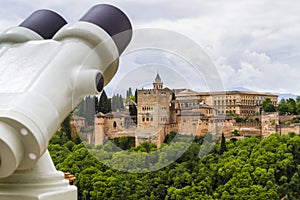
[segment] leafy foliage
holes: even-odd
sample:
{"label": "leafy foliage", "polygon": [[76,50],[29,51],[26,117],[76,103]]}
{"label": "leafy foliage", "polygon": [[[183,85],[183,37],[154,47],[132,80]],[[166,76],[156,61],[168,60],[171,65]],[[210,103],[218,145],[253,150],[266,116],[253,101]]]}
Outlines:
{"label": "leafy foliage", "polygon": [[292,115],[300,115],[300,96],[296,98],[296,100],[292,98],[290,98],[286,100],[284,98],[280,100],[279,104],[278,105],[278,111],[280,115],[287,115],[285,114]]}
{"label": "leafy foliage", "polygon": [[72,138],[72,130],[70,122],[71,120],[72,115],[70,113],[62,123],[61,126],[62,131],[65,133],[69,140],[73,139]]}
{"label": "leafy foliage", "polygon": [[272,103],[272,102],[270,98],[266,98],[262,103],[262,110],[266,112],[276,112],[276,108],[275,107]]}
{"label": "leafy foliage", "polygon": [[135,137],[127,137],[123,136],[118,138],[113,139],[113,143],[119,147],[124,150],[128,150],[133,147],[135,146]]}
{"label": "leafy foliage", "polygon": [[[126,151],[111,153],[113,148],[112,143],[96,146],[80,144],[76,144],[68,139],[64,133],[58,132],[54,137],[49,146],[49,150],[56,166],[59,170],[71,172],[77,177],[75,183],[78,188],[79,199],[141,199],[145,200],[158,199],[166,199],[170,200],[185,199],[254,199],[278,200],[286,196],[290,199],[299,199],[300,191],[300,136],[293,133],[286,135],[273,134],[263,140],[254,136],[233,142],[229,141],[215,145],[210,153],[200,158],[198,154],[204,139],[198,136],[188,148],[182,156],[173,163],[159,170],[147,173],[127,173],[114,170],[100,162],[94,155],[99,154],[111,164],[126,162],[128,166],[145,167],[145,161],[140,159],[142,155],[150,159],[149,163],[154,162],[151,153],[159,151],[155,146],[150,143],[145,142]],[[162,144],[163,148],[170,149],[171,154],[177,149],[182,148],[182,142],[173,142],[169,144]],[[163,164],[166,160],[165,153],[156,154],[156,165]],[[135,153],[136,157],[130,160],[126,156],[129,151]],[[221,147],[226,144],[226,151]]]}

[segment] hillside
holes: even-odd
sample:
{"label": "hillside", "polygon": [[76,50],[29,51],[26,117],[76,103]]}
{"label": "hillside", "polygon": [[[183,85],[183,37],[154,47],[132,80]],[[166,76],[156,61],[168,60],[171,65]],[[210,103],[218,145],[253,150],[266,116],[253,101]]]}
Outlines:
{"label": "hillside", "polygon": [[[151,157],[151,152],[155,152],[156,148],[149,143],[143,143],[139,146],[123,152],[111,153],[113,147],[112,143],[101,146],[94,147],[90,145],[76,144],[68,139],[64,134],[60,132],[54,136],[49,147],[50,152],[57,169],[74,174],[77,178],[75,182],[78,188],[79,199],[167,199],[172,200],[189,199],[280,199],[287,195],[291,199],[298,199],[300,192],[300,136],[291,133],[287,135],[281,136],[274,134],[264,139],[253,137],[234,142],[226,142],[226,151],[221,154],[220,144],[214,145],[211,152],[199,159],[199,151],[204,138],[197,138],[182,156],[173,163],[159,170],[145,173],[127,173],[112,169],[108,165],[112,166],[121,165],[126,168],[133,164],[146,170],[150,163],[163,166],[166,160],[165,153],[156,154],[156,160]],[[181,145],[180,141],[168,144],[164,144],[162,148],[178,149]],[[106,166],[93,155],[102,154],[101,159],[106,163]],[[125,152],[130,152],[137,156],[129,158]],[[144,155],[148,159],[142,160],[140,155]]]}

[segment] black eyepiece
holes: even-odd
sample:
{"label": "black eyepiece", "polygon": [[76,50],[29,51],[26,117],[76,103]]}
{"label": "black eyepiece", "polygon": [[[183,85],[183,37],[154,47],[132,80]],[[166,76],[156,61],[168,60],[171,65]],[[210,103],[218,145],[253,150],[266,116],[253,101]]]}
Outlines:
{"label": "black eyepiece", "polygon": [[100,4],[91,8],[80,20],[80,21],[84,21],[92,23],[102,28],[103,29],[111,36],[115,43],[118,48],[119,54],[121,54],[129,43],[131,39],[132,35],[132,27],[130,22],[127,16],[119,9],[111,5],[105,4]]}
{"label": "black eyepiece", "polygon": [[59,29],[67,23],[64,18],[63,18],[58,14],[50,10],[49,10],[41,9],[43,10],[38,10],[34,12],[26,19],[22,22],[19,26],[28,28],[29,29],[34,31],[44,38],[45,39],[51,39],[56,33]]}
{"label": "black eyepiece", "polygon": [[101,92],[103,90],[104,84],[104,78],[102,74],[100,73],[98,73],[96,77],[96,87],[98,92]]}

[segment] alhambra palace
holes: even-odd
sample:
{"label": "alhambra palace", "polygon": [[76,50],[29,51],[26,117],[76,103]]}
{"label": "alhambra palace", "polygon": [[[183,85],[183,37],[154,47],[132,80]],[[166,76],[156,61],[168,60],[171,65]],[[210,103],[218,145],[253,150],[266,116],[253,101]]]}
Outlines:
{"label": "alhambra palace", "polygon": [[[272,133],[277,132],[284,134],[291,132],[300,133],[299,125],[283,126],[279,124],[280,117],[277,112],[269,113],[262,112],[261,107],[262,102],[267,98],[271,99],[273,105],[277,108],[278,96],[270,93],[237,91],[209,92],[196,92],[189,89],[170,89],[164,86],[159,74],[157,74],[153,83],[153,89],[141,89],[137,90],[137,104],[133,101],[127,102],[124,110],[122,110],[105,114],[99,113],[95,115],[95,121],[94,130],[85,134],[85,139],[94,145],[103,144],[109,139],[113,139],[123,136],[134,137],[137,145],[142,142],[147,141],[155,144],[159,147],[163,142],[166,135],[173,131],[183,134],[202,136],[209,132],[216,136],[224,133],[227,140],[234,139],[242,139],[248,136],[255,136],[266,137]],[[79,130],[86,124],[84,118],[73,116],[72,124]],[[137,111],[137,116],[131,116],[129,112],[129,104],[135,104]],[[243,122],[237,122],[237,117],[249,119]]]}

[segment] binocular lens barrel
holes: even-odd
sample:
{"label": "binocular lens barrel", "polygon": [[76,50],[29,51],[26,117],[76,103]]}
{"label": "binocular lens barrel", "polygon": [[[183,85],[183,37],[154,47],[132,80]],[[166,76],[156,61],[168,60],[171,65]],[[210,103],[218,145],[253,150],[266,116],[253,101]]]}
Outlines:
{"label": "binocular lens barrel", "polygon": [[[81,21],[89,22],[94,24],[105,30],[113,39],[118,49],[120,56],[129,43],[131,39],[132,35],[132,27],[130,22],[127,16],[119,9],[111,5],[105,4],[100,4],[91,8],[80,20]],[[51,39],[55,35],[57,31],[67,23],[65,19],[55,12],[50,10],[42,9],[34,12],[18,26],[25,27],[36,32],[45,39]]]}
{"label": "binocular lens barrel", "polygon": [[118,49],[120,56],[129,43],[131,39],[132,35],[132,27],[130,22],[127,16],[119,9],[111,5],[105,4],[100,4],[93,7],[89,10],[87,12],[80,20],[80,21],[84,21],[92,23],[102,28],[103,29],[111,36],[115,43],[118,48]]}
{"label": "binocular lens barrel", "polygon": [[66,20],[58,14],[50,10],[49,10],[41,9],[43,10],[38,10],[34,12],[18,26],[23,27],[24,27],[36,32],[37,33],[45,39],[52,39],[52,38],[60,28],[66,24],[67,24]]}

